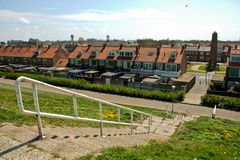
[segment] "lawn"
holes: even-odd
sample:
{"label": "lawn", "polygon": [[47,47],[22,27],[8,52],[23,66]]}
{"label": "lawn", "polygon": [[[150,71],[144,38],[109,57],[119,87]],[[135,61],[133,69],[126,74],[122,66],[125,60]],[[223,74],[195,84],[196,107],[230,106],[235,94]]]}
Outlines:
{"label": "lawn", "polygon": [[152,160],[162,159],[165,160],[204,160],[240,160],[240,122],[233,121],[220,119],[213,119],[205,117],[201,117],[196,120],[186,123],[179,128],[169,141],[163,142],[157,141],[153,141],[146,145],[141,145],[127,148],[119,147],[115,147],[104,150],[100,153],[95,153],[87,155],[83,157],[79,158],[79,160],[95,159],[100,160],[145,160],[145,159]]}
{"label": "lawn", "polygon": [[[21,124],[30,125],[36,125],[36,118],[32,116],[28,116],[21,113],[17,110],[17,102],[15,92],[15,87],[11,85],[1,84],[0,85],[0,123],[8,122],[13,123],[17,125],[23,125]],[[74,115],[73,105],[73,101],[71,96],[63,95],[54,93],[50,93],[39,91],[39,98],[40,110],[44,112],[55,113],[67,115]],[[78,98],[78,115],[82,117],[93,118],[99,118],[99,114],[98,102],[93,101],[82,98]],[[43,118],[43,124],[46,125],[46,124],[59,126],[63,126],[68,125],[66,126],[85,127],[99,127],[99,123],[84,121],[67,120],[48,118]],[[32,90],[23,88],[22,91],[23,101],[25,109],[34,110],[34,105],[33,103]],[[103,116],[104,120],[113,120],[117,121],[117,110],[115,107],[103,104]],[[128,107],[146,112],[156,116],[165,117],[171,118],[165,111],[157,109],[146,108],[134,106],[126,106]],[[121,121],[126,122],[130,122],[130,112],[125,110],[121,110]],[[140,114],[134,114],[134,120],[136,121],[140,119]],[[115,126],[116,125],[105,124],[110,127]]]}
{"label": "lawn", "polygon": [[[202,73],[206,73],[205,68],[205,63],[204,65],[200,63],[191,63],[187,64],[187,72],[191,72]],[[225,74],[226,72],[226,66],[220,65],[219,70],[214,72],[218,73],[216,74]],[[200,65],[197,70],[192,70],[192,67],[195,65]]]}

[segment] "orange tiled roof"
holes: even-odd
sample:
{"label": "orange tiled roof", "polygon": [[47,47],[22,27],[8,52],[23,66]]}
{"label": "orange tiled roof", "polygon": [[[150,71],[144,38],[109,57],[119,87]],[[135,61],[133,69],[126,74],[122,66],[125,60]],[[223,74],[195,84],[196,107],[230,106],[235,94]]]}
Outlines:
{"label": "orange tiled roof", "polygon": [[40,50],[40,54],[36,57],[39,58],[50,59],[54,58],[54,57],[59,49],[59,47],[43,47],[38,50]]}
{"label": "orange tiled roof", "polygon": [[102,46],[91,46],[87,51],[83,53],[83,55],[79,58],[84,59],[94,58],[96,57],[91,57],[91,51],[99,51],[98,55],[99,53],[100,55],[103,48]]}
{"label": "orange tiled roof", "polygon": [[157,47],[140,47],[138,56],[136,57],[135,61],[142,62],[155,62],[155,61],[157,57]]}
{"label": "orange tiled roof", "polygon": [[120,47],[116,46],[106,46],[104,50],[95,57],[95,59],[100,59],[98,60],[103,59],[115,59],[113,58],[117,55],[113,56],[109,56],[109,52],[112,51],[118,51]]}
{"label": "orange tiled roof", "polygon": [[[115,55],[114,60],[126,60],[133,61],[135,58],[135,56],[129,57],[123,56]],[[136,52],[136,47],[134,46],[125,46],[121,48],[121,50],[128,51]]]}
{"label": "orange tiled roof", "polygon": [[58,62],[53,66],[56,67],[66,67],[68,63],[68,59],[59,59]]}
{"label": "orange tiled roof", "polygon": [[240,54],[240,49],[231,49],[231,54]]}
{"label": "orange tiled roof", "polygon": [[[157,62],[164,63],[172,63],[181,64],[182,60],[182,58],[183,54],[181,54],[182,50],[182,48],[161,48],[160,51],[160,55],[157,60]],[[169,54],[172,52],[176,52],[176,58],[174,59],[170,59],[169,56]]]}
{"label": "orange tiled roof", "polygon": [[30,59],[33,55],[34,50],[36,50],[36,47],[30,47],[32,48],[26,47],[8,47],[4,49],[1,49],[0,52],[0,56],[11,57],[30,57]]}
{"label": "orange tiled roof", "polygon": [[[70,53],[68,58],[77,58],[78,56],[78,52],[81,51],[86,52],[88,48],[88,46],[78,46],[78,47],[74,49],[74,51]],[[84,53],[83,52],[83,54],[84,54]]]}

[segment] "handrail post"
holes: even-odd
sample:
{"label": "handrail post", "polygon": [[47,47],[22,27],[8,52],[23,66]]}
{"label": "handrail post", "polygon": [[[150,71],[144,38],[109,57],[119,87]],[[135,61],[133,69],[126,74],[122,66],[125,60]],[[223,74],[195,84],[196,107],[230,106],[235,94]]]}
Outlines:
{"label": "handrail post", "polygon": [[131,134],[133,134],[133,111],[131,111]]}
{"label": "handrail post", "polygon": [[43,134],[42,124],[41,120],[41,116],[39,107],[39,103],[38,96],[37,87],[35,83],[33,81],[32,86],[33,91],[33,95],[35,110],[37,113],[37,121],[38,125],[39,137],[38,135],[39,139],[43,139],[45,136]]}
{"label": "handrail post", "polygon": [[120,108],[118,106],[118,121],[120,124]]}
{"label": "handrail post", "polygon": [[75,117],[78,117],[78,110],[77,99],[76,95],[73,95],[73,101],[74,113]]}
{"label": "handrail post", "polygon": [[99,102],[99,108],[100,122],[100,136],[104,137],[103,136],[103,124],[102,119],[103,121],[102,112],[102,102]]}
{"label": "handrail post", "polygon": [[151,116],[149,114],[148,119],[148,133],[150,133],[150,129],[151,121],[151,117],[150,119]]}

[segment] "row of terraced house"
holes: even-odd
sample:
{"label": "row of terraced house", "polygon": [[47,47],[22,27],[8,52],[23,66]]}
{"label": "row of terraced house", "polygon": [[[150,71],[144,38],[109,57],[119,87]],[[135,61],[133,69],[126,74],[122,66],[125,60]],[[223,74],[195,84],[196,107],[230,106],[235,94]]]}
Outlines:
{"label": "row of terraced house", "polygon": [[159,46],[155,47],[135,46],[110,46],[106,45],[100,46],[78,46],[72,53],[68,54],[63,48],[59,47],[0,47],[0,64],[21,64],[38,66],[45,67],[68,67],[82,69],[94,69],[103,72],[107,71],[129,73],[140,74],[138,75],[143,76],[157,75],[164,78],[165,81],[168,81],[172,78],[178,78],[181,74],[185,72],[186,67],[185,54],[185,47],[163,47]]}

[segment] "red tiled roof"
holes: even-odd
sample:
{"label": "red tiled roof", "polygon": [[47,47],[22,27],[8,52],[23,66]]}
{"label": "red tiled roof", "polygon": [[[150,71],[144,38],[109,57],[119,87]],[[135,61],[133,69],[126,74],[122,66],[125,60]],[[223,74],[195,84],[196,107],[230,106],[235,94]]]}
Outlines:
{"label": "red tiled roof", "polygon": [[231,54],[240,54],[240,49],[231,49]]}
{"label": "red tiled roof", "polygon": [[91,46],[88,50],[88,51],[83,53],[83,55],[79,58],[82,59],[86,59],[93,58],[95,57],[91,57],[91,51],[99,51],[98,55],[99,54],[101,54],[101,50],[104,48],[101,46]]}
{"label": "red tiled roof", "polygon": [[[68,58],[77,58],[78,56],[78,52],[81,51],[86,52],[88,48],[88,46],[78,46],[78,47],[74,49],[74,51],[70,53]],[[83,54],[84,54],[84,53],[83,52]]]}
{"label": "red tiled roof", "polygon": [[59,59],[58,62],[53,66],[56,67],[66,67],[68,63],[68,59]]}
{"label": "red tiled roof", "polygon": [[[133,61],[135,58],[135,56],[129,57],[123,56],[115,55],[114,60],[126,60]],[[120,49],[124,51],[129,51],[136,52],[136,47],[134,46],[125,46]]]}
{"label": "red tiled roof", "polygon": [[30,57],[30,59],[33,55],[33,53],[36,49],[36,47],[30,47],[32,48],[26,47],[8,47],[4,49],[1,49],[0,52],[0,56],[11,57]]}
{"label": "red tiled roof", "polygon": [[[182,48],[161,48],[160,51],[160,55],[157,60],[157,62],[164,63],[172,63],[181,64],[182,60],[182,58],[183,54],[181,54],[182,50]],[[176,52],[176,58],[174,59],[170,59],[169,56],[169,54],[172,52]]]}
{"label": "red tiled roof", "polygon": [[95,59],[99,59],[97,60],[104,59],[115,59],[113,58],[117,55],[113,56],[109,56],[109,52],[112,51],[118,51],[120,47],[114,46],[106,46],[104,50],[95,57]]}
{"label": "red tiled roof", "polygon": [[135,61],[142,62],[155,62],[155,61],[157,57],[157,47],[153,48],[154,47],[140,47],[138,56],[136,57]]}
{"label": "red tiled roof", "polygon": [[38,50],[40,50],[40,54],[36,57],[39,58],[50,59],[54,58],[54,57],[57,53],[57,52],[59,49],[59,47],[43,47]]}

